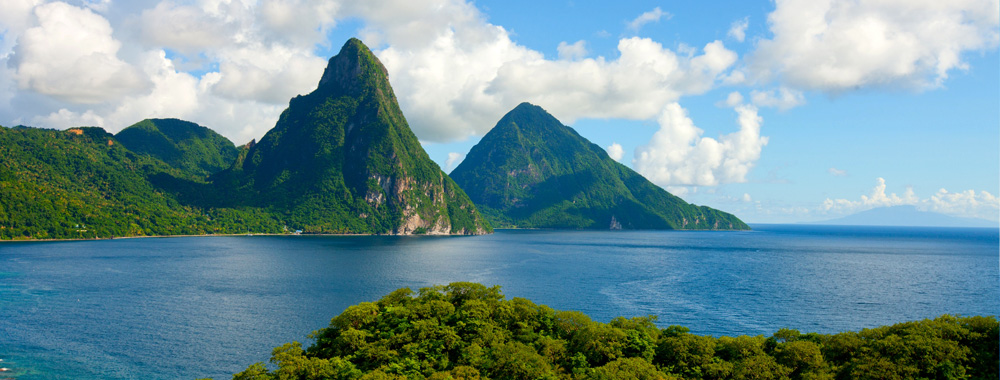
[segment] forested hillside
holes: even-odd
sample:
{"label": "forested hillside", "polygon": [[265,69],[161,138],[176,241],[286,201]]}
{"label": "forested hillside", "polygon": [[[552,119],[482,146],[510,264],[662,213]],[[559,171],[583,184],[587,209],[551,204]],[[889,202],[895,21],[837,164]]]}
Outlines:
{"label": "forested hillside", "polygon": [[180,203],[171,195],[151,183],[147,177],[164,176],[184,176],[181,171],[149,155],[134,153],[123,146],[110,134],[99,128],[75,128],[65,131],[28,128],[0,128],[0,201],[0,239],[37,239],[106,238],[118,236],[134,236],[255,232],[281,232],[283,226],[270,215],[249,209],[203,209]]}
{"label": "forested hillside", "polygon": [[207,176],[227,168],[233,163],[239,151],[231,141],[208,128],[194,123],[176,119],[146,119],[117,133],[114,137],[132,152],[143,154],[148,154],[163,161],[182,172],[185,177],[203,181]]}

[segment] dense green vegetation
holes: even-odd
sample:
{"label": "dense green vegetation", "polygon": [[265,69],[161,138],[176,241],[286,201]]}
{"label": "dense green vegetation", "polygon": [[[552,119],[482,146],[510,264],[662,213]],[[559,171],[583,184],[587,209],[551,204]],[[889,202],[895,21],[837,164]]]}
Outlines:
{"label": "dense green vegetation", "polygon": [[468,194],[495,227],[605,229],[618,227],[626,229],[750,229],[747,225],[734,216],[708,207],[691,205],[653,184],[631,169],[611,159],[603,149],[585,139],[538,106],[522,103],[503,117],[491,131],[472,149],[464,160],[450,175]]}
{"label": "dense green vegetation", "polygon": [[147,119],[122,130],[114,138],[131,151],[140,154],[147,154],[159,159],[179,170],[187,178],[202,181],[210,175],[227,168],[233,163],[239,152],[231,141],[208,128],[189,122],[176,119]]}
{"label": "dense green vegetation", "polygon": [[201,208],[181,203],[175,197],[156,186],[147,178],[183,176],[183,172],[149,155],[135,153],[125,148],[111,135],[99,128],[75,128],[65,131],[25,128],[0,128],[0,239],[57,239],[218,233],[281,232],[284,226],[271,215],[258,210],[243,208],[227,209]]}
{"label": "dense green vegetation", "polygon": [[296,97],[282,114],[276,126],[257,143],[251,145],[233,167],[212,177],[220,193],[237,205],[270,208],[290,224],[302,226],[306,232],[367,233],[484,233],[492,231],[468,197],[427,155],[410,129],[400,109],[387,77],[386,69],[361,41],[351,38],[329,63],[317,89],[308,95]]}
{"label": "dense green vegetation", "polygon": [[0,239],[51,239],[219,233],[284,233],[297,230],[312,233],[480,234],[492,230],[463,191],[431,161],[406,123],[387,79],[385,68],[361,42],[352,38],[330,62],[318,89],[308,95],[294,98],[275,127],[258,143],[252,142],[239,149],[223,137],[205,127],[175,119],[146,119],[113,136],[99,128],[75,128],[65,131],[0,127]]}
{"label": "dense green vegetation", "polygon": [[715,337],[694,335],[678,325],[659,330],[654,324],[656,317],[617,318],[606,324],[595,322],[579,312],[557,311],[522,298],[505,299],[498,288],[469,283],[455,283],[418,290],[400,289],[373,303],[365,302],[350,307],[332,320],[330,326],[311,334],[316,343],[305,349],[296,341],[274,349],[270,368],[260,362],[233,376],[233,380],[300,379],[904,379],[996,379],[998,375],[998,320],[994,317],[945,317],[832,335],[780,330],[770,336]]}

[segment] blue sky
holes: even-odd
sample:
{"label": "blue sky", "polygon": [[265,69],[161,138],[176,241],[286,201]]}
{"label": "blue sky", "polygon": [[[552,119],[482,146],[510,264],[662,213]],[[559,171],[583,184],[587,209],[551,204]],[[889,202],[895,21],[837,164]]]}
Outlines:
{"label": "blue sky", "polygon": [[362,2],[280,0],[242,1],[79,1],[3,0],[5,12],[0,18],[0,125],[22,124],[58,128],[95,124],[113,132],[146,117],[178,117],[209,126],[240,144],[266,133],[291,96],[312,90],[326,62],[348,37],[361,37],[385,63],[405,114],[433,160],[449,171],[507,110],[523,100],[537,103],[601,147],[620,146],[620,161],[688,201],[730,211],[750,222],[793,222],[828,219],[875,207],[904,204],[957,216],[1000,219],[1000,59],[997,54],[999,2],[987,0],[941,3],[827,0],[668,2],[389,0]]}

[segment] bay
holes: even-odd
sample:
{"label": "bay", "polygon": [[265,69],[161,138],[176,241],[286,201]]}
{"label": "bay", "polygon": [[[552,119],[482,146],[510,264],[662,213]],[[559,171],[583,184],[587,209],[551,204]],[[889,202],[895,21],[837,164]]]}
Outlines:
{"label": "bay", "polygon": [[268,360],[272,348],[292,340],[309,343],[306,336],[354,303],[375,300],[400,287],[418,288],[457,281],[469,281],[501,286],[508,297],[521,297],[562,310],[578,310],[603,323],[617,316],[658,315],[660,327],[677,324],[703,335],[768,335],[785,326],[807,332],[834,333],[950,314],[1000,315],[999,235],[996,229],[857,227],[781,225],[754,225],[750,232],[635,231],[556,231],[502,230],[492,235],[471,237],[303,236],[186,237],[0,244],[0,366],[13,369],[0,375],[15,379],[225,379],[255,362]]}

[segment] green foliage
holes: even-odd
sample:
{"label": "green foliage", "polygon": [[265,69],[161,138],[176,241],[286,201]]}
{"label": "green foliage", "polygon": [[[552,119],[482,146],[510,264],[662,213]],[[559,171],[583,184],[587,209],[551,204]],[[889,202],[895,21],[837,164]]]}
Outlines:
{"label": "green foliage", "polygon": [[233,379],[678,379],[997,379],[998,323],[995,317],[945,317],[832,335],[804,334],[783,328],[770,337],[756,336],[720,337],[690,335],[688,329],[675,325],[662,330],[655,326],[655,317],[617,318],[606,324],[595,322],[580,312],[557,311],[521,298],[505,299],[499,288],[470,283],[457,283],[418,290],[400,289],[373,303],[367,302],[352,306],[331,321],[331,325],[312,334],[315,343],[304,351],[297,342],[274,349],[271,371],[259,362],[237,375]]}
{"label": "green foliage", "polygon": [[25,128],[11,129],[0,127],[0,201],[0,239],[49,239],[104,238],[126,236],[174,235],[217,233],[280,232],[282,225],[270,216],[251,209],[214,209],[197,207],[180,202],[168,192],[152,183],[148,178],[156,175],[181,176],[180,171],[149,155],[135,153],[125,148],[111,135],[99,128],[76,128],[66,131]]}
{"label": "green foliage", "polygon": [[184,176],[192,179],[203,180],[209,175],[228,168],[236,158],[239,152],[231,141],[208,128],[189,122],[176,119],[147,119],[126,128],[115,135],[115,139],[131,151],[140,154],[149,154],[180,170]]}
{"label": "green foliage", "polygon": [[608,229],[616,222],[626,229],[750,229],[747,225],[734,216],[708,207],[691,205],[653,184],[637,173],[610,158],[604,150],[576,133],[572,128],[565,126],[541,108],[527,103],[523,103],[503,117],[491,131],[473,148],[451,176],[481,208],[484,215],[497,227]]}

